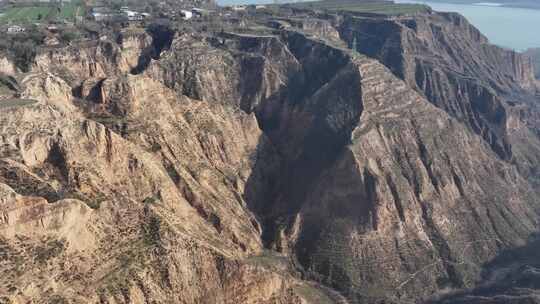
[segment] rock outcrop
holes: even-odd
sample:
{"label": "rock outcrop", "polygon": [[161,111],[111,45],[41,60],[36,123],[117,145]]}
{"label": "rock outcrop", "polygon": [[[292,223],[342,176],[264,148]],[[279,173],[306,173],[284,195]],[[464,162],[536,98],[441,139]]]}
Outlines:
{"label": "rock outcrop", "polygon": [[[537,118],[525,118],[532,112],[539,112],[535,103],[537,86],[531,60],[520,54],[489,44],[487,39],[461,16],[454,13],[434,13],[421,16],[386,18],[360,18],[352,16],[346,17],[339,26],[341,35],[351,45],[355,40],[358,51],[381,61],[395,74],[421,93],[432,103],[457,119],[483,138],[503,160],[518,159],[520,163],[527,163],[528,154],[538,154],[536,138],[521,140],[522,136],[515,136],[516,129],[509,123],[516,120],[529,121]],[[518,132],[530,132],[537,133],[537,126],[535,122],[521,125],[531,130]],[[534,175],[535,168],[522,168],[526,175]]]}
{"label": "rock outcrop", "polygon": [[[411,297],[424,297],[442,288],[471,287],[480,274],[477,267],[495,257],[502,248],[522,245],[537,226],[535,192],[512,166],[502,161],[498,150],[485,144],[483,139],[450,113],[439,110],[377,62],[307,38],[301,34],[285,31],[278,37],[223,35],[216,50],[197,54],[193,62],[189,56],[177,56],[174,42],[170,55],[176,65],[156,63],[159,73],[151,72],[152,78],[176,80],[165,84],[174,88],[182,87],[185,94],[215,102],[226,101],[236,104],[246,93],[242,85],[206,87],[199,84],[223,83],[225,76],[234,83],[245,74],[244,58],[259,58],[260,65],[251,65],[250,79],[258,81],[248,87],[264,94],[249,93],[251,104],[242,108],[246,111],[255,110],[262,128],[274,145],[265,154],[269,159],[260,160],[263,176],[275,176],[275,180],[263,185],[254,181],[247,199],[263,222],[263,239],[269,247],[295,256],[308,272],[348,295],[354,301],[376,300],[380,296],[398,301]],[[187,66],[194,72],[164,76],[167,72],[184,71]],[[189,41],[183,40],[180,55],[190,48]],[[269,46],[288,51],[268,52]],[[203,71],[214,64],[220,68]],[[203,45],[205,49],[212,46],[210,41]],[[509,210],[508,201],[516,202]],[[202,47],[200,39],[192,40]],[[419,288],[427,293],[419,295]]]}
{"label": "rock outcrop", "polygon": [[83,104],[81,109],[75,108],[72,100],[64,100],[55,83],[62,83],[46,74],[36,86],[27,84],[26,96],[38,100],[36,104],[11,108],[2,116],[4,156],[0,181],[5,190],[3,195],[1,232],[3,253],[9,257],[1,266],[6,278],[0,287],[3,295],[15,303],[36,299],[64,299],[78,302],[84,300],[118,302],[169,301],[223,303],[300,303],[301,299],[293,289],[304,285],[286,272],[279,272],[243,261],[246,256],[262,255],[259,225],[248,210],[242,198],[245,180],[250,174],[249,160],[262,138],[254,117],[225,107],[179,97],[171,91],[143,76],[131,76],[113,81],[116,85],[104,85],[105,103],[129,104],[119,117],[106,108]]}
{"label": "rock outcrop", "polygon": [[16,73],[17,71],[17,69],[14,63],[7,58],[2,56],[1,58],[0,56],[0,72],[1,74],[12,75]]}
{"label": "rock outcrop", "polygon": [[[410,17],[355,17],[346,15],[275,19],[290,25],[251,33],[186,31],[174,33],[169,27],[151,27],[148,33],[124,33],[116,39],[105,39],[83,48],[49,48],[36,57],[31,73],[19,78],[20,91],[10,101],[0,101],[0,269],[6,279],[0,279],[0,300],[10,303],[48,302],[139,303],[400,303],[428,301],[466,301],[484,296],[478,282],[486,278],[497,285],[504,253],[528,247],[531,235],[538,231],[538,186],[535,179],[540,158],[538,115],[530,67],[518,54],[490,46],[485,38],[458,15],[432,13]],[[507,295],[525,286],[533,298],[538,286],[527,283],[537,274],[533,268],[524,277],[510,270],[506,275],[518,281],[512,290],[501,290]],[[460,289],[469,293],[440,293]]]}
{"label": "rock outcrop", "polygon": [[47,47],[40,53],[36,57],[31,71],[52,72],[61,76],[67,81],[73,82],[73,85],[89,78],[105,78],[109,76],[125,74],[137,68],[141,61],[153,53],[153,39],[148,33],[126,30],[114,36],[103,36],[99,41],[88,41],[72,47]]}

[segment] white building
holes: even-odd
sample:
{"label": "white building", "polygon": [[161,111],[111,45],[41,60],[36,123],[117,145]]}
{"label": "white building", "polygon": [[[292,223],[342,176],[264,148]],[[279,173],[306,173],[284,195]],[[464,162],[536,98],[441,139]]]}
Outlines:
{"label": "white building", "polygon": [[197,8],[192,8],[191,12],[192,12],[193,17],[201,17],[209,14],[209,11],[205,9]]}
{"label": "white building", "polygon": [[133,11],[127,10],[126,10],[122,12],[127,18],[130,21],[140,21],[145,19],[150,16],[149,14],[145,13],[141,13]]}
{"label": "white building", "polygon": [[8,33],[18,33],[25,32],[25,28],[17,25],[12,26],[8,27],[7,32]]}
{"label": "white building", "polygon": [[234,5],[233,7],[232,5],[232,10],[237,11],[244,11],[246,10],[246,6],[244,5]]}
{"label": "white building", "polygon": [[92,15],[93,19],[96,21],[104,21],[110,19],[110,14],[97,12],[93,12]]}
{"label": "white building", "polygon": [[184,20],[188,20],[192,18],[193,17],[193,13],[190,11],[185,10],[181,10],[180,12],[183,19]]}

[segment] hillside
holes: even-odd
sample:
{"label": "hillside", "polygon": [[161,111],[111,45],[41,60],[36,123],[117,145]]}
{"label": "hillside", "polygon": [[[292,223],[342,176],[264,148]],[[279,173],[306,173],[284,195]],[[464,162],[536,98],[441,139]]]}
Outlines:
{"label": "hillside", "polygon": [[537,239],[540,209],[540,125],[539,90],[530,60],[521,54],[490,45],[485,37],[459,14],[434,12],[409,6],[366,7],[334,2],[276,5],[230,17],[230,10],[211,18],[148,24],[145,32],[119,27],[97,39],[60,46],[39,46],[23,67],[9,57],[0,57],[0,283],[0,303],[243,303],[264,304],[353,303],[539,303]]}

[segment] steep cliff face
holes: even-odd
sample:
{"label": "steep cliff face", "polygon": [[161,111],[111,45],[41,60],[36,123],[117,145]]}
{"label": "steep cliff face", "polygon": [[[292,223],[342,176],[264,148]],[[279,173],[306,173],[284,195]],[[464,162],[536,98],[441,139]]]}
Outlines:
{"label": "steep cliff face", "polygon": [[532,49],[528,49],[524,54],[530,57],[533,63],[535,75],[537,79],[540,79],[540,49],[538,48],[534,48]]}
{"label": "steep cliff face", "polygon": [[[536,110],[527,65],[515,54],[488,45],[484,37],[461,17],[451,14],[431,14],[412,17],[372,18],[290,19],[291,27],[264,31],[271,34],[172,32],[167,28],[153,28],[147,33],[126,34],[115,41],[103,41],[79,51],[71,48],[47,50],[36,58],[32,73],[21,77],[18,98],[0,102],[0,256],[0,269],[8,279],[0,281],[0,298],[13,303],[61,301],[115,303],[396,303],[459,299],[463,294],[433,298],[441,290],[472,288],[500,265],[493,265],[504,251],[526,245],[530,235],[537,231],[540,206],[534,177],[540,159]],[[356,40],[355,52],[347,48]]]}
{"label": "steep cliff face", "polygon": [[[329,284],[344,291],[350,298],[360,302],[384,297],[397,302],[402,298],[427,296],[439,289],[471,286],[478,274],[473,265],[479,265],[493,258],[501,247],[522,244],[536,227],[536,221],[534,193],[512,167],[497,160],[496,156],[486,148],[480,139],[469,132],[445,113],[437,110],[409,89],[403,87],[381,67],[368,60],[361,60],[359,65],[363,110],[359,123],[351,135],[351,143],[341,150],[332,166],[323,170],[310,188],[316,190],[307,192],[301,210],[295,218],[300,228],[294,237],[298,258],[307,268],[323,275]],[[517,203],[511,206],[507,205],[508,200]],[[493,176],[487,172],[500,172]],[[418,294],[420,289],[427,294]]]}
{"label": "steep cliff face", "polygon": [[[273,145],[262,147],[265,151],[256,162],[246,199],[263,223],[263,242],[272,248],[292,255],[304,268],[308,276],[317,277],[326,284],[343,292],[353,302],[385,300],[392,301],[423,298],[443,288],[471,287],[480,274],[478,267],[496,256],[502,248],[522,245],[537,226],[534,191],[511,165],[500,160],[498,155],[477,135],[446,112],[438,109],[396,77],[379,62],[310,39],[296,32],[282,31],[279,36],[257,37],[225,34],[217,44],[201,44],[199,39],[191,40],[207,51],[200,52],[194,61],[183,55],[191,44],[184,39],[178,55],[173,41],[169,62],[191,69],[193,73],[175,74],[186,69],[155,62],[161,73],[152,72],[152,77],[175,80],[165,83],[171,87],[181,87],[185,93],[217,103],[225,101],[235,104],[245,96],[245,86],[210,87],[201,84],[227,79],[232,83],[246,83],[241,77],[246,74],[258,84],[249,86],[252,103],[244,111],[255,111],[262,129]],[[258,58],[262,64],[244,66],[246,58]],[[284,51],[267,52],[270,43]],[[287,69],[279,69],[277,62],[288,62]],[[215,63],[219,68],[204,72]],[[265,68],[270,63],[274,69]]]}
{"label": "steep cliff face", "polygon": [[[517,87],[529,88],[533,86],[534,72],[530,60],[518,53],[489,44],[487,39],[463,17],[455,13],[433,13],[409,17],[377,18],[362,18],[350,16],[344,19],[340,29],[343,38],[352,44],[352,38],[356,37],[358,50],[374,57],[379,58],[396,74],[411,84],[415,84],[416,65],[420,63],[433,65],[438,68],[451,71],[475,78],[477,81],[494,87],[498,92],[513,89]],[[367,35],[370,31],[380,33],[380,36]],[[394,62],[389,61],[394,56]]]}
{"label": "steep cliff face", "polygon": [[98,41],[89,41],[85,43],[71,47],[55,47],[45,48],[41,53],[36,56],[34,66],[30,69],[34,72],[54,72],[70,82],[80,82],[89,78],[97,78],[102,79],[112,75],[118,75],[130,72],[137,67],[144,58],[151,56],[154,51],[152,37],[144,31],[136,32],[126,30],[110,37],[104,37]]}
{"label": "steep cliff face", "polygon": [[294,70],[297,64],[294,58],[280,40],[274,36],[257,36],[225,33],[216,37],[205,37],[195,33],[178,36],[174,39],[170,51],[165,52],[159,61],[152,62],[146,72],[151,77],[163,82],[165,85],[193,98],[205,100],[214,103],[226,103],[238,107],[247,112],[251,112],[261,101],[269,98],[286,84],[286,78],[290,70]]}
{"label": "steep cliff face", "polygon": [[411,17],[401,17],[381,19],[349,17],[340,26],[341,35],[351,45],[355,39],[358,51],[383,62],[393,73],[424,94],[429,101],[456,118],[482,137],[502,159],[527,158],[521,154],[522,148],[512,149],[512,145],[527,145],[527,143],[513,140],[507,124],[514,114],[513,103],[509,101],[507,94],[522,100],[535,100],[536,83],[531,61],[520,54],[488,44],[487,39],[461,16],[453,13],[434,13],[426,15]]}
{"label": "steep cliff face", "polygon": [[2,161],[0,182],[3,188],[0,227],[3,256],[7,257],[0,265],[5,276],[0,285],[3,300],[20,303],[33,299],[122,303],[142,303],[148,301],[194,303],[301,303],[303,297],[295,290],[318,292],[316,288],[296,280],[286,264],[279,271],[257,261],[262,253],[259,225],[248,210],[242,196],[246,179],[250,174],[250,158],[257,154],[256,147],[264,138],[258,128],[254,117],[231,108],[181,97],[145,76],[129,76],[107,79],[102,87],[103,103],[121,103],[125,109],[120,116],[90,101],[76,106],[72,99],[64,97],[72,90],[62,79],[51,75],[35,76],[25,81],[24,97],[36,100],[35,104],[7,107],[2,113]]}

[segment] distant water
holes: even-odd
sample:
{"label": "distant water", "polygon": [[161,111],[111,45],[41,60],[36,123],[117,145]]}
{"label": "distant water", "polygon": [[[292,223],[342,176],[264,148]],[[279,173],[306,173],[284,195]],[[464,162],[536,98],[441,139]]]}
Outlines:
{"label": "distant water", "polygon": [[540,10],[502,7],[492,3],[479,1],[477,4],[457,4],[435,3],[428,1],[400,0],[394,0],[398,3],[422,3],[430,6],[437,11],[448,11],[457,12],[463,15],[485,35],[487,36],[491,43],[504,47],[521,51],[530,48],[540,47]]}
{"label": "distant water", "polygon": [[[485,35],[487,36],[491,43],[504,47],[520,51],[530,48],[540,48],[540,10],[527,9],[503,7],[498,4],[480,0],[475,4],[456,4],[436,3],[428,1],[412,0],[394,0],[398,3],[418,3],[427,4],[437,11],[448,11],[461,13],[463,15]],[[255,3],[272,3],[272,0],[217,0],[219,4],[223,5]],[[281,0],[280,2],[294,2],[294,0],[285,1]]]}

